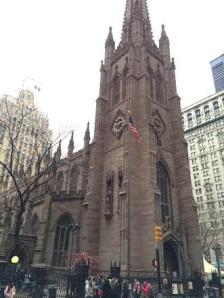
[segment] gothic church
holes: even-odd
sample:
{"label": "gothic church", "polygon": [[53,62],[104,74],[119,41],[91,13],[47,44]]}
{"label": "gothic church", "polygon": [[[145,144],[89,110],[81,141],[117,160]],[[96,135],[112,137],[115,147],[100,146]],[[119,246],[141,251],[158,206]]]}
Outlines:
{"label": "gothic church", "polygon": [[[24,245],[21,249],[21,259],[26,263],[59,267],[65,267],[65,256],[69,253],[71,232],[65,227],[72,223],[78,223],[81,229],[75,232],[74,245],[74,252],[86,252],[90,255],[100,256],[100,270],[108,272],[111,262],[120,262],[122,276],[135,276],[141,272],[149,275],[154,271],[152,264],[155,254],[154,225],[161,225],[163,229],[163,239],[160,243],[160,250],[162,271],[175,272],[180,276],[187,276],[194,270],[202,270],[202,260],[196,206],[192,194],[187,152],[187,144],[184,138],[181,118],[180,99],[177,93],[175,75],[175,64],[170,55],[169,40],[163,25],[158,47],[154,42],[146,0],[126,0],[126,5],[121,40],[116,48],[111,27],[105,45],[105,57],[101,64],[100,92],[96,102],[95,129],[93,139],[90,143],[89,123],[84,138],[84,148],[74,153],[74,143],[72,134],[68,149],[68,156],[60,160],[60,146],[57,153],[59,166],[52,187],[43,195],[40,190],[27,208],[21,233]],[[10,257],[10,240],[7,236],[11,226],[7,225],[0,233],[0,259]],[[128,111],[131,111],[131,115],[140,136],[140,144],[130,133],[128,122]]]}

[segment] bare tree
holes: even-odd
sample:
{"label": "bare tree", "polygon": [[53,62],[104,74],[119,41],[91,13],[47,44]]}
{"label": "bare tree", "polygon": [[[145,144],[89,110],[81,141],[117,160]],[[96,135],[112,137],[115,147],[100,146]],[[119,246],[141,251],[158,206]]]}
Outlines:
{"label": "bare tree", "polygon": [[205,227],[207,228],[202,230],[204,231],[201,231],[201,245],[203,254],[205,255],[209,253],[212,247],[213,247],[217,240],[218,232],[218,228],[216,227]]}
{"label": "bare tree", "polygon": [[[2,142],[2,149],[6,151],[4,158],[0,159],[0,166],[2,186],[2,198],[3,192],[12,191],[16,197],[16,213],[14,229],[15,242],[15,246],[17,245],[21,228],[23,214],[26,210],[26,207],[33,193],[42,185],[47,183],[55,173],[57,166],[57,162],[60,158],[61,154],[61,141],[59,137],[52,141],[51,131],[48,128],[48,121],[46,117],[37,110],[33,103],[20,96],[18,99],[6,97],[0,100],[0,139]],[[7,197],[4,201],[5,208],[9,208]],[[52,157],[52,151],[58,145],[58,149]]]}

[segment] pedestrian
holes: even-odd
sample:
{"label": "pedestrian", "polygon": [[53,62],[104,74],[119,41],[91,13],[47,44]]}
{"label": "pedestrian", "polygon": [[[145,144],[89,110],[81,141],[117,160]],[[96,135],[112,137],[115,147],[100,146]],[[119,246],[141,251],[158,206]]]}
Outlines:
{"label": "pedestrian", "polygon": [[116,279],[118,278],[114,279],[113,284],[113,297],[116,298],[120,298],[120,288],[118,279]]}
{"label": "pedestrian", "polygon": [[132,291],[132,285],[130,281],[128,283],[128,296],[129,298],[133,298]]}
{"label": "pedestrian", "polygon": [[204,289],[205,283],[201,276],[201,274],[197,271],[196,270],[193,274],[193,279],[192,283],[193,287],[193,294],[194,296],[199,298],[203,298],[204,294]]}
{"label": "pedestrian", "polygon": [[23,290],[25,291],[30,290],[31,286],[31,273],[29,269],[28,270],[25,274],[23,284]]}
{"label": "pedestrian", "polygon": [[103,286],[103,297],[106,298],[111,298],[111,288],[109,278],[106,278]]}
{"label": "pedestrian", "polygon": [[134,281],[133,290],[133,294],[134,298],[140,298],[141,292],[141,287],[140,283],[136,278]]}
{"label": "pedestrian", "polygon": [[[214,272],[212,274],[212,278],[209,282],[209,286],[213,288],[214,289],[212,289],[214,293],[213,296],[216,297],[217,297],[218,294],[221,298],[222,296],[222,287],[220,277],[216,274],[218,273]],[[215,290],[216,289],[218,290]]]}
{"label": "pedestrian", "polygon": [[103,293],[104,295],[103,290],[104,284],[104,280],[103,276],[99,276],[101,277],[97,279],[96,284],[96,296],[101,298],[102,296],[103,298]]}
{"label": "pedestrian", "polygon": [[142,290],[142,297],[145,298],[149,298],[150,291],[150,287],[148,283],[145,281],[144,283],[143,281]]}
{"label": "pedestrian", "polygon": [[6,287],[4,291],[4,297],[7,298],[13,298],[15,296],[16,292],[16,290],[14,284],[11,282],[9,282]]}
{"label": "pedestrian", "polygon": [[125,281],[123,281],[122,288],[122,296],[120,297],[124,298],[128,298],[129,291],[128,288],[128,283],[125,279]]}

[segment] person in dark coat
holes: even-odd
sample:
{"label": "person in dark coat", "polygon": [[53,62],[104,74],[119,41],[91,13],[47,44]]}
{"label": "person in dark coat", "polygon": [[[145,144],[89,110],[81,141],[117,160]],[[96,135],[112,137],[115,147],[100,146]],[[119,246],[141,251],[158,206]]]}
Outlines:
{"label": "person in dark coat", "polygon": [[212,274],[212,278],[209,282],[209,286],[214,288],[218,288],[220,297],[222,297],[222,290],[221,281],[219,277],[216,272],[213,272]]}
{"label": "person in dark coat", "polygon": [[103,298],[110,298],[111,296],[111,291],[110,282],[108,278],[106,278],[103,286]]}
{"label": "person in dark coat", "polygon": [[122,296],[120,297],[124,298],[128,298],[129,293],[128,286],[128,282],[126,281],[124,281],[122,285]]}
{"label": "person in dark coat", "polygon": [[204,294],[204,289],[205,283],[201,276],[201,274],[197,271],[195,271],[193,275],[193,279],[192,283],[193,287],[193,296],[200,298],[203,298]]}

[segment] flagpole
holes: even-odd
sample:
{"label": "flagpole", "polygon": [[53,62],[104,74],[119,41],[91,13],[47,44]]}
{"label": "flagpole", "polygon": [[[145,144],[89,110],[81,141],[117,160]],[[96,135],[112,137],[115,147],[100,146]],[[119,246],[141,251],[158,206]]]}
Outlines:
{"label": "flagpole", "polygon": [[[130,136],[129,125],[127,126],[128,140],[127,145],[128,145],[127,149],[128,157],[128,161],[127,159],[128,165],[128,199],[128,207],[127,205],[128,211],[128,257],[127,255],[128,261],[128,278],[130,281],[130,263],[131,263],[130,259],[131,241],[130,236],[131,238],[130,225],[130,184],[131,180],[130,171],[130,156],[129,158],[130,152]],[[128,111],[128,117],[132,114],[130,113],[132,112]]]}

